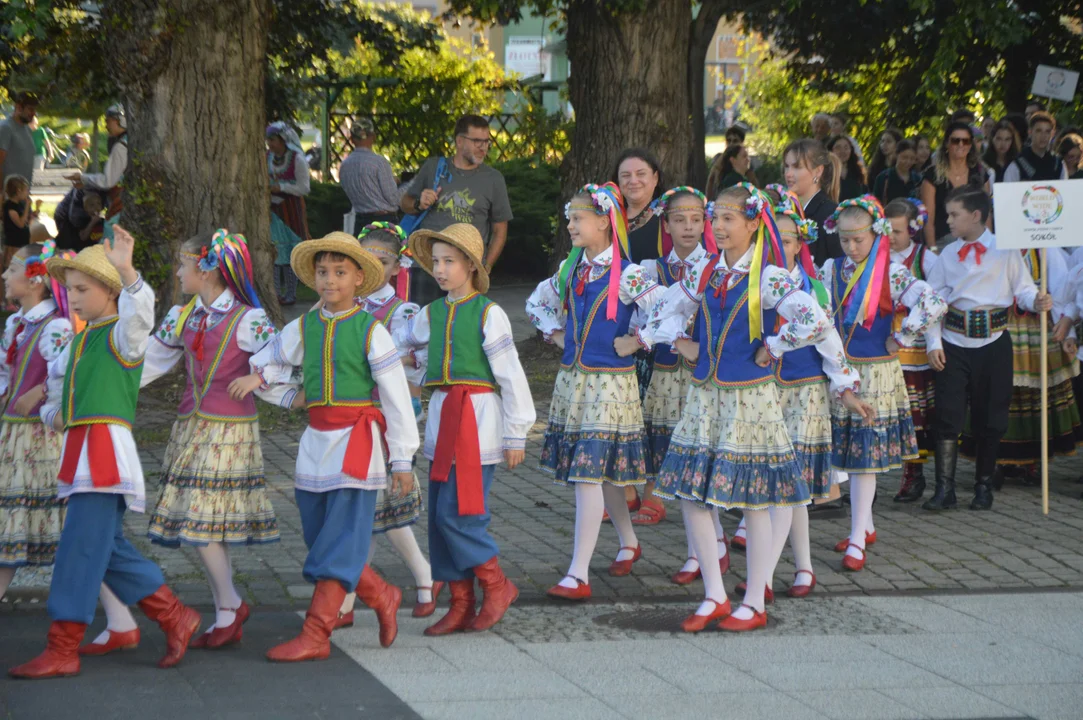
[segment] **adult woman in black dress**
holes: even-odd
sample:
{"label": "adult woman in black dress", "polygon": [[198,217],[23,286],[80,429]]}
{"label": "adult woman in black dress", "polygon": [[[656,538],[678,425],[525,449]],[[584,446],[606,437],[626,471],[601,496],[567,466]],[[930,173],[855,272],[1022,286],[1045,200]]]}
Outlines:
{"label": "adult woman in black dress", "polygon": [[921,200],[927,209],[929,216],[924,228],[926,245],[931,249],[951,241],[945,206],[947,196],[953,189],[967,185],[981,188],[990,193],[987,172],[980,160],[972,129],[966,122],[956,121],[948,125],[934,165],[925,172],[921,190]]}
{"label": "adult woman in black dress", "polygon": [[[818,228],[823,228],[823,224],[834,212],[838,205],[840,163],[836,155],[827,151],[824,145],[816,140],[808,138],[792,142],[784,150],[784,176],[787,187],[798,196],[804,209],[805,217],[816,222]],[[828,233],[821,229],[819,239],[812,247],[814,262],[820,267],[829,258],[841,257],[843,253],[837,233]]]}
{"label": "adult woman in black dress", "polygon": [[851,141],[846,136],[835,136],[828,139],[826,145],[828,150],[837,156],[840,162],[841,169],[839,181],[839,201],[860,197],[868,192],[864,170],[858,160],[856,151]]}
{"label": "adult woman in black dress", "polygon": [[983,160],[986,167],[994,172],[994,182],[1003,182],[1004,172],[1017,156],[1022,146],[1020,138],[1013,124],[1006,120],[1001,120],[993,129]]}

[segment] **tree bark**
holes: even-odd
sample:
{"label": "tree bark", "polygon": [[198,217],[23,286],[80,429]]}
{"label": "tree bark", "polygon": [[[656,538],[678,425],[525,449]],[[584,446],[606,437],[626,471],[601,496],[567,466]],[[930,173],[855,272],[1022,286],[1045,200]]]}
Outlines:
{"label": "tree bark", "polygon": [[[607,182],[616,158],[624,148],[639,146],[653,151],[659,159],[666,188],[685,182],[695,139],[691,132],[688,69],[692,22],[689,0],[651,0],[643,11],[617,14],[597,0],[569,0],[566,10],[568,54],[571,72],[568,81],[569,96],[576,113],[571,148],[562,165],[562,185],[565,200],[586,182]],[[566,255],[570,245],[565,224],[561,225],[552,261],[555,265]],[[702,155],[702,142],[695,152]]]}
{"label": "tree bark", "polygon": [[128,118],[130,161],[124,177],[124,208],[121,221],[143,245],[140,254],[141,270],[153,284],[159,298],[159,316],[180,299],[172,268],[181,242],[195,234],[223,227],[246,235],[254,265],[256,287],[263,305],[276,323],[282,320],[273,283],[274,248],[270,241],[268,176],[264,148],[264,77],[269,20],[267,0],[113,0],[104,4],[102,17],[115,53],[110,66],[125,99]]}
{"label": "tree bark", "polygon": [[688,183],[696,187],[705,189],[708,171],[705,149],[706,130],[705,119],[704,87],[706,76],[705,62],[706,56],[718,25],[727,7],[726,0],[707,0],[701,3],[698,15],[692,22],[688,47],[688,63],[687,74],[689,105],[693,145],[688,160],[687,177]]}

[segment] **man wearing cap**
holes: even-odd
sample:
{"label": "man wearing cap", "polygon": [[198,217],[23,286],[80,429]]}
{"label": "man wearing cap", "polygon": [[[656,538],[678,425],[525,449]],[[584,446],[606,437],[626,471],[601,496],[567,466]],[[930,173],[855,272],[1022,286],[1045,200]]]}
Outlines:
{"label": "man wearing cap", "polygon": [[372,150],[375,138],[374,122],[367,118],[361,118],[351,125],[350,136],[355,149],[342,163],[339,171],[340,183],[350,200],[355,217],[354,228],[359,229],[373,222],[396,222],[398,217],[399,195],[390,163],[386,158]]}
{"label": "man wearing cap", "polygon": [[0,185],[4,178],[13,175],[21,175],[31,182],[34,168],[35,147],[30,125],[36,115],[38,100],[36,94],[24,91],[17,94],[14,99],[15,105],[13,114],[6,120],[0,123]]}
{"label": "man wearing cap", "polygon": [[109,198],[109,206],[106,218],[111,218],[118,214],[122,207],[120,198],[121,190],[120,184],[128,162],[127,129],[126,115],[122,105],[115,104],[107,109],[105,123],[109,138],[109,155],[102,173],[75,173],[64,177],[71,180],[76,188],[87,188],[107,193]]}

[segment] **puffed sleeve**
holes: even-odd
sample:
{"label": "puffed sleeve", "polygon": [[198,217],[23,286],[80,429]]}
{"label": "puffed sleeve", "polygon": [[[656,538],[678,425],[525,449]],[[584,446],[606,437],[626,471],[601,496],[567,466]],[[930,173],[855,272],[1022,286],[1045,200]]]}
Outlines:
{"label": "puffed sleeve", "polygon": [[6,394],[10,380],[10,376],[11,370],[9,365],[5,360],[8,349],[15,341],[14,336],[18,318],[15,314],[11,314],[6,319],[5,329],[0,340],[0,395]]}
{"label": "puffed sleeve", "polygon": [[142,388],[172,370],[176,363],[183,358],[184,346],[180,336],[181,330],[178,326],[179,316],[183,309],[182,306],[176,305],[171,308],[154,333],[148,345],[140,382]]}
{"label": "puffed sleeve", "polygon": [[[427,347],[409,350],[406,355],[401,355],[407,379],[412,385],[419,386],[423,384],[426,370]],[[394,330],[408,324],[420,313],[420,308],[416,303],[404,302],[396,308],[389,324],[394,341]]]}
{"label": "puffed sleeve", "polygon": [[488,308],[483,326],[483,348],[500,390],[504,422],[503,435],[504,449],[524,449],[527,434],[536,421],[536,412],[528,382],[517,353],[509,320],[505,312],[495,304]]}
{"label": "puffed sleeve", "polygon": [[242,351],[254,354],[260,351],[277,337],[278,332],[263,308],[252,308],[246,312],[237,327],[236,338],[239,346]]}
{"label": "puffed sleeve", "polygon": [[48,373],[46,383],[46,396],[40,411],[41,420],[47,429],[52,430],[55,416],[62,406],[62,399],[64,388],[64,379],[69,361],[71,344],[69,342],[54,359],[48,363]]}
{"label": "puffed sleeve", "polygon": [[531,322],[535,328],[542,332],[547,342],[553,333],[565,329],[565,313],[557,285],[561,271],[568,260],[562,261],[555,275],[541,282],[526,300],[526,311]]}
{"label": "puffed sleeve", "polygon": [[[831,344],[831,331],[834,327],[814,297],[799,289],[797,282],[785,271],[775,266],[766,266],[761,278],[760,289],[761,301],[763,309],[775,309],[784,322],[775,336],[765,338],[764,343],[769,353],[778,360],[786,351],[812,344],[825,344],[825,348],[820,350],[822,356],[834,355],[835,349]],[[837,349],[842,350],[841,339]]]}
{"label": "puffed sleeve", "polygon": [[387,427],[385,435],[392,472],[410,472],[412,465],[412,459],[420,444],[419,436],[409,387],[397,348],[387,330],[380,324],[374,324],[367,356],[373,377],[379,391],[380,403]]}
{"label": "puffed sleeve", "polygon": [[[650,313],[637,306],[636,311],[633,316],[631,321],[630,328],[633,333],[645,325],[649,318]],[[649,261],[642,265],[643,276],[650,281],[660,285],[658,271],[659,266],[657,261]]]}
{"label": "puffed sleeve", "polygon": [[281,332],[276,334],[257,352],[249,360],[250,370],[260,376],[263,384],[257,392],[257,396],[266,401],[286,408],[290,407],[301,383],[301,367],[303,362],[304,352],[300,327],[302,319],[298,318],[287,325]]}
{"label": "puffed sleeve", "polygon": [[[665,288],[657,283],[639,264],[629,264],[622,272],[620,286],[619,299],[622,303],[635,306],[635,314],[641,314],[648,315],[664,296]],[[637,337],[642,345],[649,350],[651,343],[636,332]],[[638,329],[633,324],[633,329]]]}
{"label": "puffed sleeve", "polygon": [[128,362],[135,362],[143,358],[146,353],[153,328],[155,296],[153,291],[140,275],[131,286],[123,288],[118,299],[118,311],[119,319],[112,331],[113,340],[120,355]]}
{"label": "puffed sleeve", "polygon": [[73,330],[70,321],[65,318],[55,318],[48,323],[39,337],[37,349],[47,363],[54,362],[73,339]]}
{"label": "puffed sleeve", "polygon": [[410,352],[419,350],[428,346],[430,332],[429,313],[428,305],[414,315],[406,319],[405,323],[400,324],[393,328],[392,339],[401,356],[404,360],[409,357]]}
{"label": "puffed sleeve", "polygon": [[[934,326],[938,326],[941,319],[947,312],[947,304],[929,283],[915,278],[906,267],[893,263],[890,267],[890,286],[892,302],[910,308],[910,312],[903,321],[902,326],[896,334],[896,339],[904,345],[913,346],[919,336],[925,335],[929,339],[929,329]],[[933,337],[937,336],[934,329]]]}
{"label": "puffed sleeve", "polygon": [[695,314],[702,296],[698,291],[701,276],[705,273],[713,272],[713,264],[717,259],[707,254],[693,267],[682,282],[671,286],[663,291],[660,299],[653,305],[647,323],[636,331],[641,343],[649,347],[658,343],[671,344],[679,337],[685,337],[689,318]]}

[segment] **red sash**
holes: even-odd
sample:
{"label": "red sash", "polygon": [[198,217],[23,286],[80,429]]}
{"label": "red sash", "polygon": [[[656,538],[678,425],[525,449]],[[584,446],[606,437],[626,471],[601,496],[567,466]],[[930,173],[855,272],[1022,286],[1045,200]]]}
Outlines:
{"label": "red sash", "polygon": [[67,432],[61,467],[58,474],[58,480],[69,485],[73,483],[84,443],[87,445],[88,463],[91,474],[92,483],[95,488],[102,488],[115,486],[121,483],[118,469],[115,450],[108,424],[74,425]]}
{"label": "red sash", "polygon": [[380,438],[381,444],[386,430],[386,421],[380,409],[374,406],[353,407],[345,406],[309,407],[309,424],[318,431],[328,431],[352,428],[341,470],[344,474],[360,480],[367,480],[375,439],[372,430],[372,423],[376,422],[380,430]]}
{"label": "red sash", "polygon": [[491,388],[463,385],[451,385],[442,387],[446,392],[441,411],[439,431],[430,473],[431,480],[435,482],[447,482],[453,461],[456,465],[457,497],[460,516],[485,514],[485,502],[477,421],[470,395],[492,393]]}

